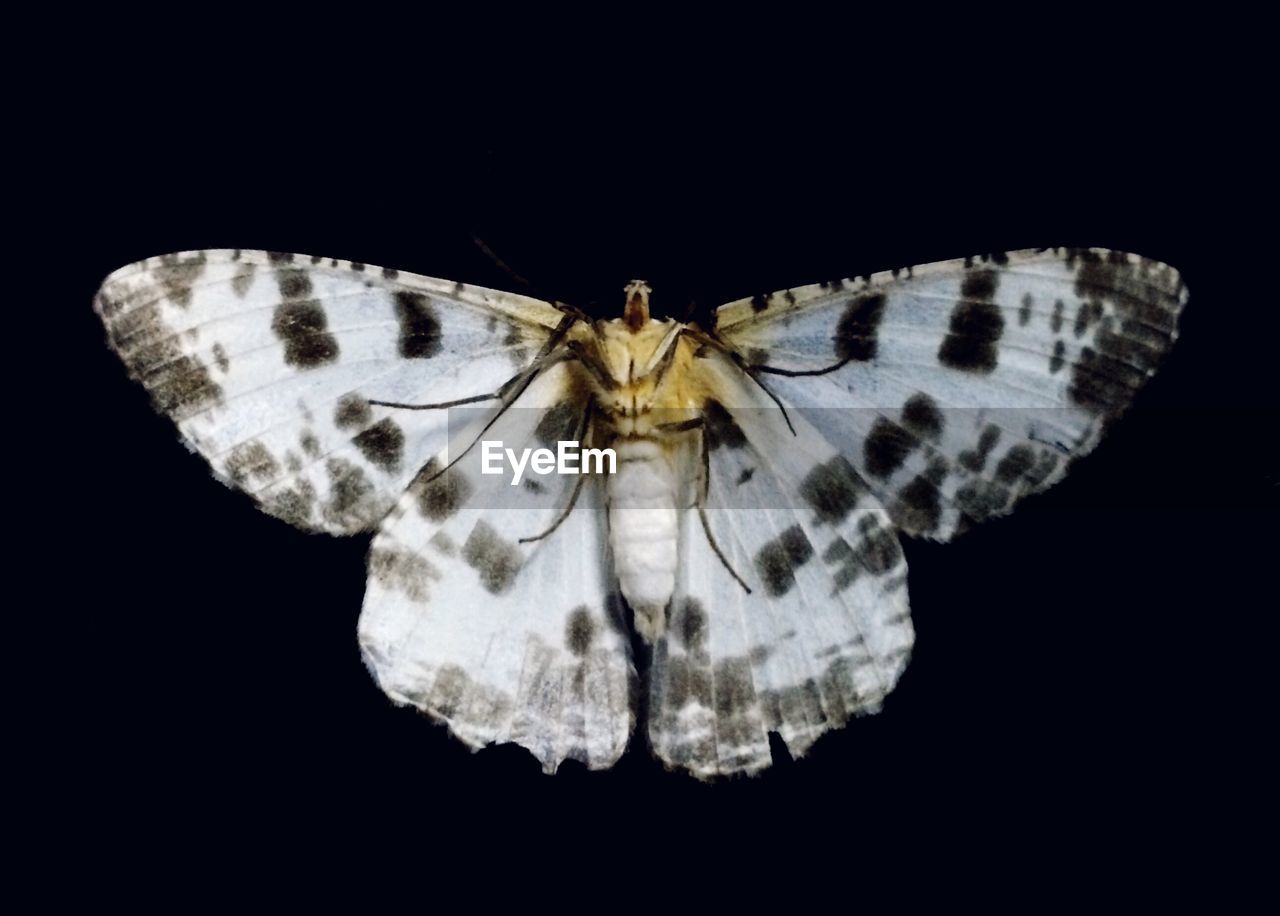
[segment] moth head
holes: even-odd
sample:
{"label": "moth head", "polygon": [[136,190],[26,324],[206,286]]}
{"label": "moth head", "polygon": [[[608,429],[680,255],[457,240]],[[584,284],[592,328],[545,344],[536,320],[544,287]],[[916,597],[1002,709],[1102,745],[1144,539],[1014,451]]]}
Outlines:
{"label": "moth head", "polygon": [[633,280],[623,289],[627,296],[624,311],[624,322],[632,332],[641,330],[650,320],[649,297],[652,290],[649,284],[642,280]]}

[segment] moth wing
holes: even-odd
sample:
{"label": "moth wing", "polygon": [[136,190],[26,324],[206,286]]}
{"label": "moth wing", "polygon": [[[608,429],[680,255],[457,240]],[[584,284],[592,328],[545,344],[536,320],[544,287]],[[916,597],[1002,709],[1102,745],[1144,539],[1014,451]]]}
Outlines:
{"label": "moth wing", "polygon": [[[384,691],[396,702],[415,706],[448,726],[454,735],[471,747],[513,742],[530,750],[548,773],[569,757],[595,769],[610,767],[624,751],[633,725],[634,672],[626,626],[607,556],[603,500],[598,478],[551,474],[510,486],[510,476],[485,475],[476,448],[442,475],[446,454],[430,463],[382,523],[370,550],[368,585],[358,628],[363,657]],[[577,423],[587,405],[568,395],[568,369],[562,363],[546,370],[482,436],[515,448],[579,439]],[[493,413],[482,411],[457,441],[469,444]],[[551,533],[535,541],[521,542],[551,529],[570,504],[579,481],[582,485],[572,509]]]}
{"label": "moth wing", "polygon": [[264,510],[304,529],[344,535],[375,526],[427,459],[445,445],[447,423],[445,410],[412,411],[369,404],[371,400],[419,404],[440,403],[494,392],[529,363],[562,316],[551,304],[505,293],[334,259],[241,250],[206,250],[151,258],[116,270],[103,283],[93,303],[107,329],[108,341],[135,379],[145,385],[157,409],[175,421],[186,444],[207,459],[220,479],[251,494]]}
{"label": "moth wing", "polygon": [[[694,362],[699,386],[713,394],[706,408],[708,487],[705,530],[696,505],[696,483],[685,496],[679,533],[680,559],[666,634],[656,643],[650,677],[649,739],[655,753],[667,766],[685,769],[700,778],[759,770],[771,764],[769,732],[777,732],[795,756],[803,755],[819,736],[855,715],[876,712],[906,666],[913,641],[906,584],[906,564],[890,519],[845,459],[802,417],[794,418],[794,436],[779,411],[741,370],[715,356]],[[698,480],[702,453],[692,432],[684,449],[685,480]]]}
{"label": "moth wing", "polygon": [[818,284],[730,303],[716,310],[716,331],[784,403],[806,410],[807,419],[855,466],[887,508],[895,524],[908,533],[946,540],[970,523],[1009,512],[1021,498],[1063,478],[1070,462],[1094,449],[1108,423],[1125,409],[1172,345],[1187,290],[1173,267],[1135,255],[1096,249],[1047,249],[948,261],[856,279]]}

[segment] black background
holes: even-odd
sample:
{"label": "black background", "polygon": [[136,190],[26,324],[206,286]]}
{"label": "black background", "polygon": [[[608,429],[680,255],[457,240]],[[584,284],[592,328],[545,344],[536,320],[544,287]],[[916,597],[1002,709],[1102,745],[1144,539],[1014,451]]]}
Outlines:
{"label": "black background", "polygon": [[[1248,720],[1234,662],[1273,611],[1257,586],[1274,554],[1276,460],[1262,430],[1274,428],[1274,303],[1245,268],[1251,240],[1247,142],[1233,135],[1232,86],[1205,83],[1205,62],[1176,54],[1178,35],[1086,33],[1054,46],[957,44],[926,69],[937,48],[895,38],[880,57],[850,50],[820,29],[805,43],[717,43],[725,63],[691,73],[690,48],[667,54],[615,36],[589,57],[540,52],[529,43],[401,46],[387,31],[296,35],[288,47],[239,35],[235,50],[156,41],[142,58],[119,47],[91,65],[77,101],[57,115],[72,161],[46,186],[62,257],[54,312],[71,358],[78,457],[58,517],[75,530],[75,562],[54,567],[60,645],[70,648],[65,698],[41,726],[74,749],[67,765],[98,843],[126,824],[180,847],[221,836],[238,849],[296,848],[354,835],[409,859],[436,855],[441,844],[466,857],[603,847],[629,870],[732,850],[811,849],[816,862],[890,845],[968,853],[998,835],[1024,863],[1087,843],[1120,869],[1130,847],[1178,836],[1240,802],[1226,774],[1247,771]],[[215,482],[109,353],[89,304],[100,278],[119,265],[161,252],[208,247],[265,248],[344,258],[498,288],[514,287],[468,240],[476,232],[541,294],[612,315],[633,276],[653,283],[655,312],[676,315],[761,291],[974,253],[1049,245],[1093,245],[1134,251],[1179,267],[1191,292],[1178,345],[1125,421],[1054,490],[949,545],[906,544],[917,645],[909,670],[882,713],[824,737],[804,760],[712,786],[666,772],[638,744],[607,773],[566,764],[553,779],[516,746],[471,753],[422,716],[390,705],[361,665],[355,639],[368,541],[299,534]],[[544,90],[525,81],[554,57],[558,86]],[[279,65],[243,71],[241,51]],[[354,62],[336,52],[354,42],[370,53]],[[616,91],[600,79],[630,76]]]}

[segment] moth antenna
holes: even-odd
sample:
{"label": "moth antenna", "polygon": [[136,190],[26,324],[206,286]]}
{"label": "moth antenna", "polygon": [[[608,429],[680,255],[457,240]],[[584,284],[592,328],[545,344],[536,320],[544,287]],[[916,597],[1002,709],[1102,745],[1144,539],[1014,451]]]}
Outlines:
{"label": "moth antenna", "polygon": [[512,268],[491,249],[476,232],[468,232],[470,239],[485,256],[500,270],[509,276],[513,281],[532,295],[535,295],[535,287],[531,282]]}

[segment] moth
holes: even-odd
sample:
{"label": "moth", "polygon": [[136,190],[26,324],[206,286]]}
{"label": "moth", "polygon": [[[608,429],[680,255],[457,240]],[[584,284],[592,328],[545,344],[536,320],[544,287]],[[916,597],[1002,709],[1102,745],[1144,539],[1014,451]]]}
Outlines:
{"label": "moth", "polygon": [[[94,299],[111,347],[221,481],[250,493],[263,510],[304,530],[343,535],[374,531],[358,635],[363,658],[388,697],[426,712],[472,748],[510,741],[527,748],[550,773],[566,758],[607,769],[624,753],[643,708],[646,743],[665,765],[702,778],[759,771],[771,763],[770,732],[799,757],[825,732],[882,707],[908,662],[914,639],[900,535],[946,540],[1057,482],[1127,405],[1173,343],[1187,291],[1174,268],[1139,256],[1100,249],[1040,249],[954,260],[753,296],[718,307],[708,328],[650,316],[648,285],[627,286],[621,317],[600,321],[562,304],[337,259],[241,250],[196,251],[150,258],[111,273]],[[479,458],[482,441],[521,447],[571,442],[617,454],[615,473],[527,475],[518,483],[484,474]]]}

